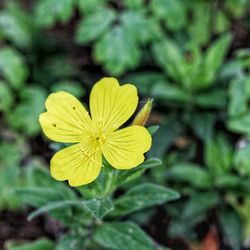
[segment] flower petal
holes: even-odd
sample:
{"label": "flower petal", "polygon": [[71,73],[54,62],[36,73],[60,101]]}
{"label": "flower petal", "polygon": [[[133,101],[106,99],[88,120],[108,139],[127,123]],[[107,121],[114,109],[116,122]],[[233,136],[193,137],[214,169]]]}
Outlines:
{"label": "flower petal", "polygon": [[120,127],[120,126],[130,118],[135,111],[138,103],[138,98],[137,91],[136,87],[130,84],[126,84],[120,87],[118,81],[114,78],[103,78],[95,84],[92,90],[90,97],[90,108],[92,120],[103,128],[113,131]]}
{"label": "flower petal", "polygon": [[147,152],[150,149],[152,141],[151,136],[145,127],[139,126],[131,126],[114,132],[110,134],[102,148],[102,151],[106,159],[114,168],[121,169],[128,169],[133,168],[137,166],[144,161],[144,157],[143,153]]}
{"label": "flower petal", "polygon": [[50,94],[46,101],[45,105],[47,109],[47,112],[40,114],[39,121],[46,136],[55,141],[62,142],[79,142],[89,136],[89,131],[91,130],[92,126],[91,120],[86,110],[80,102],[72,95],[66,92],[61,91],[56,93]]}
{"label": "flower petal", "polygon": [[50,168],[52,176],[56,179],[61,181],[65,180],[69,180],[69,184],[72,186],[79,186],[87,184],[95,180],[99,174],[101,169],[102,156],[100,150],[96,150],[96,148],[87,144],[79,143],[61,150],[55,154],[51,160]]}

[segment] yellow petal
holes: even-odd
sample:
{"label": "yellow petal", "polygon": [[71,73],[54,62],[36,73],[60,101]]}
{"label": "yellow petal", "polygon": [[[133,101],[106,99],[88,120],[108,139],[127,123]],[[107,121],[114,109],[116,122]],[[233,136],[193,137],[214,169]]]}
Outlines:
{"label": "yellow petal", "polygon": [[130,118],[135,111],[138,103],[138,98],[137,91],[136,87],[130,84],[126,84],[120,87],[118,81],[114,78],[103,78],[95,84],[92,90],[90,97],[90,108],[92,120],[96,123],[100,125],[103,129],[110,130],[114,131]]}
{"label": "yellow petal", "polygon": [[47,112],[40,114],[39,121],[43,130],[47,137],[55,141],[62,142],[79,142],[85,139],[89,136],[89,132],[92,128],[91,120],[86,110],[83,106],[75,97],[70,94],[66,92],[61,91],[56,93],[51,94],[47,99],[45,105],[47,109]]}
{"label": "yellow petal", "polygon": [[131,126],[114,132],[110,134],[102,148],[102,151],[107,161],[114,167],[118,169],[128,169],[133,168],[137,166],[144,161],[144,156],[143,154],[149,150],[151,146],[152,141],[151,136],[147,130],[147,129],[141,126]]}
{"label": "yellow petal", "polygon": [[79,143],[61,150],[55,154],[51,160],[50,168],[52,176],[56,179],[61,181],[68,180],[71,186],[79,186],[87,184],[95,180],[99,174],[101,169],[101,165],[102,159],[100,150],[98,150],[94,147],[87,144]]}

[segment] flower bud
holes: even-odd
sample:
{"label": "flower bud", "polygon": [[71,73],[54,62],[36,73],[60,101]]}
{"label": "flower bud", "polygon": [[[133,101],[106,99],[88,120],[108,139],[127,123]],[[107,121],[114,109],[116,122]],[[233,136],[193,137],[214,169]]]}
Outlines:
{"label": "flower bud", "polygon": [[153,99],[149,98],[146,103],[139,112],[134,119],[132,123],[132,125],[136,125],[145,126],[151,112],[152,108]]}

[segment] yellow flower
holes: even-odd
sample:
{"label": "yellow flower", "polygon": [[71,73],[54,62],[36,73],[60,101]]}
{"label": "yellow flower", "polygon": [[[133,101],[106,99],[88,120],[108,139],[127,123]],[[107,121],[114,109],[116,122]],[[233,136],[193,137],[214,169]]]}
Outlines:
{"label": "yellow flower", "polygon": [[138,97],[136,87],[130,84],[120,86],[117,80],[113,78],[103,78],[94,85],[90,97],[90,109],[91,117],[81,103],[73,96],[68,93],[62,91],[49,95],[45,104],[47,112],[41,114],[39,120],[43,130],[47,137],[55,141],[67,143],[78,143],[61,150],[54,155],[50,163],[51,174],[54,178],[61,181],[68,180],[71,186],[78,186],[90,183],[97,178],[102,167],[102,154],[115,169],[130,169],[135,167],[144,161],[144,153],[150,149],[151,145],[151,137],[147,129],[141,126],[130,126],[125,128],[117,129],[128,120],[135,111],[138,103]]}

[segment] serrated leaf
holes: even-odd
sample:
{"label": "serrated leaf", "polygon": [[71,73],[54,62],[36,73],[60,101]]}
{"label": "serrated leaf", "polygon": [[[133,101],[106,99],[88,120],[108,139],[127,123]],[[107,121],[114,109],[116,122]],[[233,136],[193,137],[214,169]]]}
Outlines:
{"label": "serrated leaf", "polygon": [[135,250],[151,250],[155,249],[152,241],[137,225],[131,222],[115,222],[113,223],[105,223],[98,227],[94,234],[94,240],[103,247],[106,247],[110,249],[117,250],[128,250],[126,249]]}
{"label": "serrated leaf", "polygon": [[115,200],[114,204],[116,208],[114,212],[113,211],[113,215],[117,216],[118,215],[126,215],[133,212],[146,208],[153,206],[162,204],[166,202],[174,200],[179,198],[179,194],[175,191],[164,187],[159,185],[149,183],[145,183],[134,187],[130,189],[123,195],[117,199]]}
{"label": "serrated leaf", "polygon": [[82,44],[95,40],[101,36],[109,27],[113,21],[114,21],[116,16],[114,11],[110,9],[104,8],[102,8],[90,15],[87,15],[79,24],[77,28],[76,35],[75,39],[77,43]]}
{"label": "serrated leaf", "polygon": [[139,64],[140,58],[140,52],[137,47],[133,40],[127,35],[123,27],[116,26],[103,36],[96,44],[94,50],[94,55],[97,61],[103,64],[106,70],[114,75],[120,75],[126,71],[126,70],[135,68]]}
{"label": "serrated leaf", "polygon": [[104,198],[102,199],[94,199],[86,201],[83,202],[83,206],[97,219],[100,220],[107,214],[113,210],[114,210],[114,208],[112,202],[110,198]]}
{"label": "serrated leaf", "polygon": [[62,0],[58,1],[52,0],[40,0],[36,2],[35,11],[35,15],[36,19],[35,19],[38,25],[44,27],[50,27],[52,26],[58,21],[65,23],[70,19],[73,13],[74,1],[75,0]]}
{"label": "serrated leaf", "polygon": [[29,221],[45,213],[47,213],[55,210],[66,209],[73,206],[77,206],[78,208],[82,208],[83,210],[83,203],[82,201],[74,200],[64,200],[62,201],[58,201],[50,202],[47,204],[43,206],[42,206],[28,215],[28,219]]}
{"label": "serrated leaf", "polygon": [[6,47],[0,49],[0,77],[2,74],[4,78],[9,82],[12,87],[16,89],[20,89],[22,87],[26,80],[28,75],[28,69],[26,65],[22,56],[15,50],[11,48]]}

